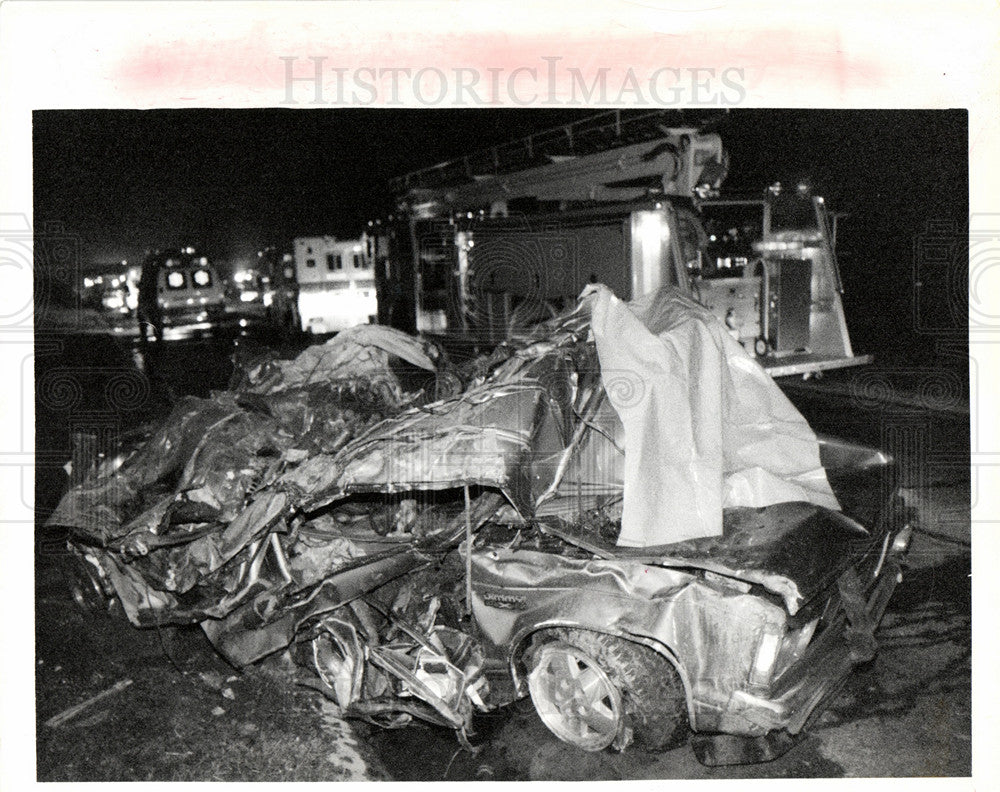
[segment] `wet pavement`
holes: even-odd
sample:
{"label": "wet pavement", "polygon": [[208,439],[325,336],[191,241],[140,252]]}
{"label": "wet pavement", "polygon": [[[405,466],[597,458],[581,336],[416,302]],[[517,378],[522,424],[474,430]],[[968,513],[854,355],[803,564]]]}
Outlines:
{"label": "wet pavement", "polygon": [[[901,461],[903,493],[921,518],[904,581],[894,596],[879,635],[882,649],[874,661],[859,669],[808,737],[784,757],[763,766],[708,768],[699,765],[687,745],[662,754],[600,752],[587,754],[562,743],[546,730],[526,700],[478,719],[478,753],[462,751],[451,731],[420,724],[389,732],[352,724],[353,737],[323,707],[296,704],[301,722],[330,744],[331,778],[390,777],[399,780],[614,780],[619,779],[922,776],[968,776],[971,766],[971,595],[969,533],[968,414],[905,400],[878,400],[870,391],[800,386],[800,380],[786,390],[817,430],[886,448]],[[234,345],[237,335],[193,334],[148,347],[127,336],[39,335],[36,362],[37,507],[42,520],[75,475],[66,469],[74,435],[95,435],[98,451],[111,452],[119,438],[166,412],[175,397],[226,387],[232,372],[232,354],[251,355],[254,344],[282,344],[289,355],[303,346],[305,339],[283,339],[251,329]],[[42,589],[36,591],[39,720],[124,674],[139,675],[150,662],[163,679],[186,690],[193,674],[218,661],[200,648],[184,661],[185,637],[165,655],[161,636],[129,628],[113,630],[115,652],[91,623],[78,620],[58,579],[59,538],[37,533],[36,549]],[[40,778],[107,777],[81,759],[72,771],[72,748],[50,735],[38,738]],[[264,721],[217,722],[236,736],[266,727]],[[68,660],[64,648],[67,635],[88,635],[89,645]],[[324,777],[321,764],[297,776],[277,775],[280,780]],[[218,772],[221,779],[239,777],[239,764]],[[199,705],[176,711],[176,720],[201,712]],[[149,777],[196,777],[164,770]],[[114,654],[131,640],[136,651]],[[180,740],[176,751],[199,751]]]}

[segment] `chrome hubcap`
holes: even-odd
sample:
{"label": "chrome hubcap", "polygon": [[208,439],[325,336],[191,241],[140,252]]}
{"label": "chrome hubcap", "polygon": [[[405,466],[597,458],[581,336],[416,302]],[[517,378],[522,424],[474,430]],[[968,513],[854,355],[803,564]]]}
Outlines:
{"label": "chrome hubcap", "polygon": [[561,739],[589,751],[601,750],[612,743],[620,731],[622,716],[621,698],[617,688],[593,659],[575,647],[562,643],[551,643],[543,646],[538,653],[535,665],[528,678],[529,691],[538,714],[547,727]]}

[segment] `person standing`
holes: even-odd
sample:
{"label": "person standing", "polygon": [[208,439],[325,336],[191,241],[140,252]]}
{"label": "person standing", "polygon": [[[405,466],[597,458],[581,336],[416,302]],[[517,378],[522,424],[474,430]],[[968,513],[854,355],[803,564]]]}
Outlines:
{"label": "person standing", "polygon": [[161,265],[159,252],[150,252],[145,258],[142,266],[138,288],[137,317],[139,327],[140,341],[146,341],[148,332],[152,330],[153,338],[158,342],[163,340],[163,312],[160,304],[158,278]]}

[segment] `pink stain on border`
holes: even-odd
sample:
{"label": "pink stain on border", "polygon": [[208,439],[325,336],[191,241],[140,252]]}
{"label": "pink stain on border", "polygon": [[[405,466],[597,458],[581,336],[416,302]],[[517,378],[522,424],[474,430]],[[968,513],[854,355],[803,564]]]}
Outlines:
{"label": "pink stain on border", "polygon": [[[767,82],[804,83],[819,90],[843,95],[850,89],[876,89],[885,74],[881,64],[869,58],[852,57],[844,52],[839,33],[820,31],[812,33],[777,29],[752,33],[694,34],[631,33],[622,31],[561,40],[550,36],[512,36],[499,32],[480,35],[464,34],[437,38],[414,34],[394,34],[371,41],[342,34],[326,40],[301,40],[284,48],[264,32],[243,38],[224,41],[180,40],[137,48],[112,66],[110,76],[123,94],[147,101],[154,92],[158,99],[192,100],[209,86],[222,97],[230,90],[258,92],[264,105],[280,103],[284,95],[285,64],[279,57],[295,57],[296,74],[312,74],[311,56],[323,57],[325,80],[334,82],[333,67],[346,68],[349,73],[361,68],[418,70],[431,65],[446,72],[459,68],[478,70],[486,83],[489,69],[501,70],[504,80],[515,68],[535,69],[539,80],[547,79],[549,67],[555,69],[557,90],[569,90],[572,68],[589,82],[604,69],[611,85],[620,85],[630,69],[642,81],[659,69],[743,69],[743,84],[750,90]],[[542,59],[546,57],[559,58],[553,68]]]}

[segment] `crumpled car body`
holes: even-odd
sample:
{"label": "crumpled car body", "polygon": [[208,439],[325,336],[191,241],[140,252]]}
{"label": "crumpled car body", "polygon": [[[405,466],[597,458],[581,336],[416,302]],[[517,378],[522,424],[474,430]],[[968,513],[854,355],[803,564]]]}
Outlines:
{"label": "crumpled car body", "polygon": [[[906,546],[890,481],[891,461],[879,452],[817,437],[780,391],[706,310],[669,289],[629,306],[598,287],[576,309],[459,367],[422,342],[386,328],[354,328],[290,361],[267,361],[249,369],[239,386],[206,400],[183,400],[164,424],[120,463],[107,463],[65,497],[50,522],[71,528],[71,548],[85,561],[96,586],[115,596],[135,625],[198,622],[223,656],[241,666],[286,649],[306,669],[301,678],[335,702],[343,714],[394,727],[418,718],[452,727],[466,745],[475,715],[530,693],[547,726],[586,750],[626,746],[648,717],[636,709],[641,668],[602,668],[610,657],[659,658],[659,673],[675,674],[677,706],[692,730],[752,737],[800,733],[852,667],[874,653],[873,632],[899,575],[896,557]],[[579,725],[561,700],[538,679],[565,666],[571,675],[592,674],[593,709]],[[405,392],[390,361],[424,374],[421,392]],[[723,761],[702,749],[699,759]]]}
{"label": "crumpled car body", "polygon": [[[892,548],[894,514],[887,507],[875,513],[872,531],[839,513],[805,502],[787,502],[766,507],[726,509],[724,536],[640,549],[618,547],[595,534],[559,524],[545,530],[587,553],[577,557],[518,547],[484,548],[472,554],[474,611],[487,644],[502,652],[520,689],[526,689],[528,669],[521,660],[536,632],[561,628],[593,631],[640,643],[667,659],[682,680],[689,723],[693,730],[757,737],[779,729],[796,736],[854,665],[874,656],[874,630],[899,579],[898,551]],[[828,456],[853,466],[838,470],[856,488],[867,479],[869,497],[882,498],[888,458],[864,448],[828,441]]]}

